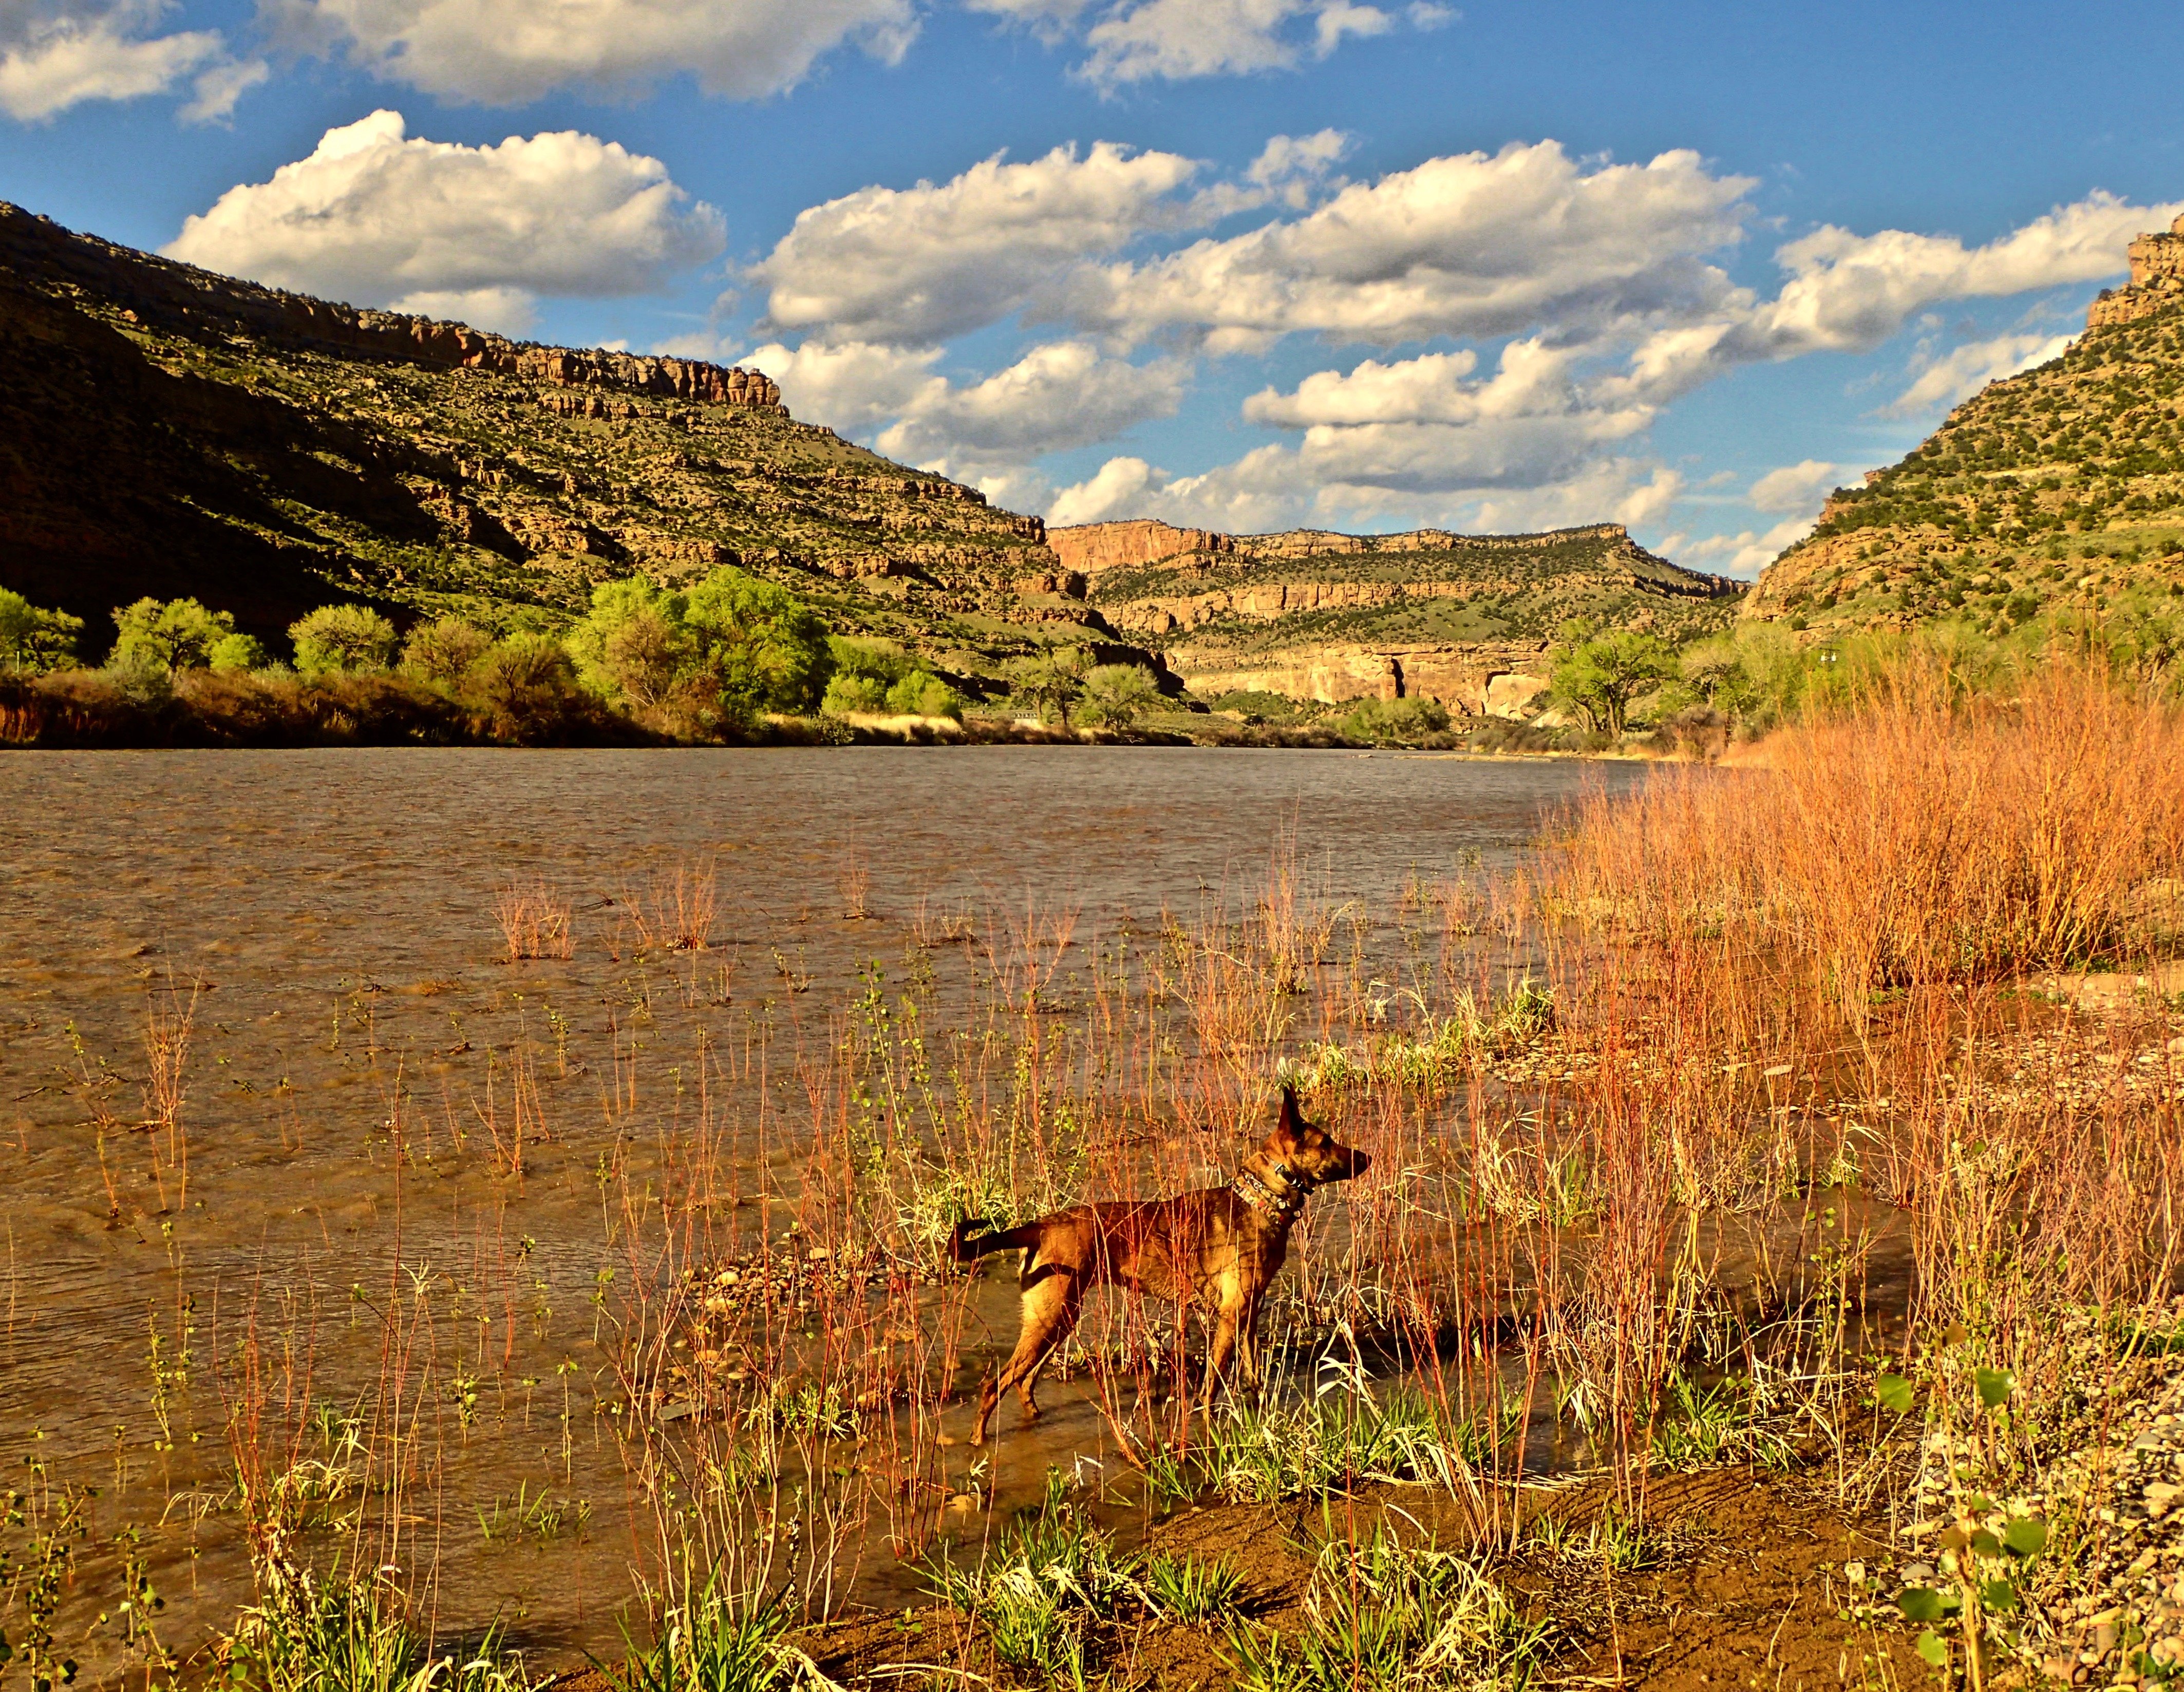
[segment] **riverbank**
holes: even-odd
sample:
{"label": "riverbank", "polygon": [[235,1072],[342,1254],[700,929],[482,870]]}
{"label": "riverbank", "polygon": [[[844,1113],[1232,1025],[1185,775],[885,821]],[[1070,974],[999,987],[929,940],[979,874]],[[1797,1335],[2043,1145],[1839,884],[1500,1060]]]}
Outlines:
{"label": "riverbank", "polygon": [[573,689],[492,704],[397,674],[331,675],[311,679],[198,670],[150,678],[86,670],[0,676],[0,749],[75,749],[439,746],[592,748],[876,745],[923,746],[1077,745],[1202,746],[1333,750],[1403,747],[1506,755],[1580,755],[1580,749],[1516,722],[1459,720],[1449,728],[1411,738],[1358,739],[1331,723],[1251,724],[1206,712],[1163,708],[1128,729],[1065,725],[974,710],[956,716],[766,715],[699,741],[666,733]]}

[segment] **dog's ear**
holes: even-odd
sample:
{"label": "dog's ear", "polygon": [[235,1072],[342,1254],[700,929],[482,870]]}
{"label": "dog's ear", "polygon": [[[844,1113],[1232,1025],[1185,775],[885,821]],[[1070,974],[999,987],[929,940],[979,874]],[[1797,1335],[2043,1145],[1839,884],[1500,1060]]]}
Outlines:
{"label": "dog's ear", "polygon": [[1276,1127],[1277,1133],[1288,1139],[1294,1140],[1301,1138],[1306,1127],[1301,1115],[1294,1086],[1284,1082],[1280,1087],[1280,1101]]}

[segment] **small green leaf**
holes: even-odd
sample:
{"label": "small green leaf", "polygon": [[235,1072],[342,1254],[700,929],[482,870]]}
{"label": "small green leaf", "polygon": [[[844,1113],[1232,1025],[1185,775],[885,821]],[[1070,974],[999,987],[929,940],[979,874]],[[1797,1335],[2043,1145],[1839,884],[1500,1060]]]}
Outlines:
{"label": "small green leaf", "polygon": [[2009,1396],[2014,1384],[2013,1378],[2008,1372],[1981,1368],[1975,1372],[1978,1393],[1983,1405],[1991,1410],[2000,1407]]}
{"label": "small green leaf", "polygon": [[1914,1406],[1914,1390],[1910,1381],[1898,1374],[1882,1374],[1876,1382],[1876,1397],[1883,1407],[1899,1416],[1908,1414]]}
{"label": "small green leaf", "polygon": [[1992,1557],[2002,1555],[2003,1548],[2001,1540],[1990,1532],[1981,1529],[1973,1533],[1970,1542],[1971,1549],[1981,1556]]}
{"label": "small green leaf", "polygon": [[1954,1551],[1961,1551],[1967,1549],[1970,1542],[1968,1537],[1960,1528],[1952,1527],[1943,1530],[1938,1537],[1938,1542],[1944,1549]]}
{"label": "small green leaf", "polygon": [[2044,1522],[2034,1517],[2015,1517],[2006,1523],[2003,1539],[2005,1548],[2010,1554],[2020,1557],[2028,1557],[2036,1555],[2045,1548],[2048,1529]]}
{"label": "small green leaf", "polygon": [[1920,1656],[1931,1667],[1939,1672],[1946,1667],[1948,1654],[1947,1645],[1930,1629],[1922,1633],[1916,1642],[1916,1648]]}
{"label": "small green leaf", "polygon": [[1942,1613],[1942,1595],[1933,1589],[1920,1587],[1907,1588],[1898,1598],[1899,1606],[1907,1621],[1916,1622],[1931,1622],[1940,1619]]}
{"label": "small green leaf", "polygon": [[2018,1607],[2019,1597],[2014,1586],[2006,1579],[1998,1578],[1986,1583],[1981,1593],[1981,1601],[1987,1609],[1998,1612],[2012,1611]]}
{"label": "small green leaf", "polygon": [[1967,1500],[1967,1507],[1970,1513],[1978,1516],[1984,1516],[1993,1511],[1995,1507],[1992,1500],[1982,1494],[1975,1493]]}

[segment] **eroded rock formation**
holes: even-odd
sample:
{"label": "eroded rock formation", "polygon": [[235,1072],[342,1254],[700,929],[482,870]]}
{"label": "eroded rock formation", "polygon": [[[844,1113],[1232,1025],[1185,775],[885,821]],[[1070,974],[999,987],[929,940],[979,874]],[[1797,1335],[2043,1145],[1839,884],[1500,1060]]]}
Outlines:
{"label": "eroded rock formation", "polygon": [[2130,281],[2124,288],[2104,290],[2088,309],[2088,331],[2138,320],[2184,300],[2184,215],[2179,215],[2167,232],[2153,231],[2141,234],[2129,246]]}

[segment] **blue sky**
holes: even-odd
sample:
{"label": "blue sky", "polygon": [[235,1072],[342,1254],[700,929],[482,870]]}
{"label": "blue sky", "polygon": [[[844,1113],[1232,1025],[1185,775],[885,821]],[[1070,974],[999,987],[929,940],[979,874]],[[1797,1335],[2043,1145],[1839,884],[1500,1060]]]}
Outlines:
{"label": "blue sky", "polygon": [[2184,14],[2172,3],[1630,7],[1329,0],[0,0],[0,197],[112,238],[358,303],[404,306],[554,342],[677,351],[767,368],[798,415],[1059,521],[1148,515],[1243,532],[1290,526],[1515,530],[1612,518],[1687,564],[1749,575],[1808,524],[1828,487],[1898,455],[1980,381],[2056,351],[2101,285],[2120,280],[2129,236],[2184,212]]}

